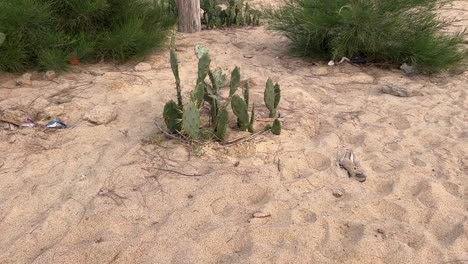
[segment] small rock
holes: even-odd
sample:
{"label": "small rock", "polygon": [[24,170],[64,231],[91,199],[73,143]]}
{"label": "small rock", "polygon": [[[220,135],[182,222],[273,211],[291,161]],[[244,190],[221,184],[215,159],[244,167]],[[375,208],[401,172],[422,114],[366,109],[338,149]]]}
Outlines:
{"label": "small rock", "polygon": [[387,237],[385,230],[381,228],[379,228],[376,230],[378,234],[380,234],[383,239],[386,239]]}
{"label": "small rock", "polygon": [[87,121],[97,125],[107,124],[113,121],[117,118],[117,114],[116,109],[110,106],[97,106],[84,116],[84,120],[88,120]]}
{"label": "small rock", "polygon": [[381,89],[381,92],[395,96],[400,97],[407,97],[420,96],[423,94],[406,87],[401,86],[394,84],[386,83],[388,84],[384,84]]}
{"label": "small rock", "polygon": [[334,66],[335,64],[336,63],[332,60],[331,60],[328,62],[328,66]]}
{"label": "small rock", "polygon": [[148,71],[152,69],[152,66],[148,63],[142,62],[138,64],[137,64],[134,69],[139,72]]}
{"label": "small rock", "polygon": [[332,191],[333,196],[337,198],[339,198],[343,196],[344,195],[344,191],[340,189],[336,189]]}
{"label": "small rock", "polygon": [[416,72],[416,68],[413,66],[411,66],[405,63],[403,63],[400,67],[400,69],[406,73],[407,74],[417,73]]}
{"label": "small rock", "polygon": [[28,73],[24,73],[20,78],[16,79],[16,85],[19,86],[31,86],[32,84],[32,74]]}
{"label": "small rock", "polygon": [[264,218],[269,217],[272,215],[269,213],[260,212],[256,212],[252,214],[252,217],[255,218]]}
{"label": "small rock", "polygon": [[57,76],[56,72],[54,71],[47,71],[44,75],[44,77],[45,79],[50,81],[54,80]]}

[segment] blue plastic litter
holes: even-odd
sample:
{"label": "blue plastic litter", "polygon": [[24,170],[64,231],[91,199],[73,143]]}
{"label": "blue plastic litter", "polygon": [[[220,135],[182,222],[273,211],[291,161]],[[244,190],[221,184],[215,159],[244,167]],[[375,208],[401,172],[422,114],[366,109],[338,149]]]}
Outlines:
{"label": "blue plastic litter", "polygon": [[67,125],[62,122],[59,120],[56,119],[52,121],[45,127],[50,128],[67,128]]}

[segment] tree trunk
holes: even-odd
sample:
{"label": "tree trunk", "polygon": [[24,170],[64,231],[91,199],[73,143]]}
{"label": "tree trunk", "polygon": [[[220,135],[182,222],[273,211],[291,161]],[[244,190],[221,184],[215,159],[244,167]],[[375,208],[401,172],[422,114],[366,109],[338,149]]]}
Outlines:
{"label": "tree trunk", "polygon": [[180,32],[188,33],[192,33],[201,31],[200,3],[200,0],[177,0],[178,9],[179,15],[179,26],[178,28]]}

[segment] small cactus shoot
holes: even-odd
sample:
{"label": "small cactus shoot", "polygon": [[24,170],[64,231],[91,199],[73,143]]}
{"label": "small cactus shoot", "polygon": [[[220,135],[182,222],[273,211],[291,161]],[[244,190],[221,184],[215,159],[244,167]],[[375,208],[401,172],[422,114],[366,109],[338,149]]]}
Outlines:
{"label": "small cactus shoot", "polygon": [[178,105],[172,100],[168,101],[170,102],[167,102],[165,106],[164,105],[163,116],[164,120],[168,129],[171,133],[176,133],[176,132],[181,130],[181,125],[182,113]]}
{"label": "small cactus shoot", "polygon": [[272,133],[275,135],[280,135],[281,133],[281,122],[276,118],[273,123],[273,124],[271,128]]}

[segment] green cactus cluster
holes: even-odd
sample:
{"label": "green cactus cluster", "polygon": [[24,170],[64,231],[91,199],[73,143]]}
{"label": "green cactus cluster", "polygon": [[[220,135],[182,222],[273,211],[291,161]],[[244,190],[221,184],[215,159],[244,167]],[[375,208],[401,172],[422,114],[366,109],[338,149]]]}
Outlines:
{"label": "green cactus cluster", "polygon": [[[219,67],[212,71],[210,67],[211,62],[209,51],[206,47],[199,45],[195,46],[195,54],[199,60],[198,65],[198,72],[197,83],[190,95],[190,100],[187,104],[183,104],[177,56],[175,49],[175,36],[174,34],[171,41],[170,58],[171,68],[175,78],[176,87],[177,101],[171,100],[165,104],[163,112],[163,118],[170,133],[177,134],[182,134],[192,139],[200,139],[213,138],[219,141],[224,141],[227,135],[227,128],[229,124],[229,115],[228,106],[230,105],[234,114],[237,118],[237,126],[240,131],[245,131],[254,132],[253,126],[255,118],[255,105],[253,104],[249,115],[250,87],[248,80],[245,83],[244,92],[242,97],[236,93],[241,83],[240,67],[235,67],[232,72],[229,84],[227,84],[227,77]],[[267,83],[267,87],[265,91],[265,96],[270,96],[264,100],[272,103],[275,114],[279,102],[280,94],[280,89],[278,84],[274,85],[270,78]],[[210,108],[209,116],[210,124],[206,126],[202,124],[200,116],[206,101]],[[281,125],[276,118],[271,129],[274,134],[279,134],[281,130]],[[226,98],[222,98],[219,91],[227,86],[229,87],[229,94]],[[271,116],[271,110],[267,103]]]}
{"label": "green cactus cluster", "polygon": [[226,1],[218,0],[201,0],[201,7],[204,12],[202,19],[202,23],[209,29],[226,27],[239,26],[259,26],[260,22],[260,11],[253,8],[247,3],[244,4],[244,0],[229,0],[226,4]]}

